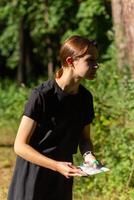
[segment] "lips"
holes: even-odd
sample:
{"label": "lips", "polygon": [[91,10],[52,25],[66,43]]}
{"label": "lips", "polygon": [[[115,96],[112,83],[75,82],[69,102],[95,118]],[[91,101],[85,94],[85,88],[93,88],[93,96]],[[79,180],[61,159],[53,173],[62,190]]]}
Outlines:
{"label": "lips", "polygon": [[96,77],[96,73],[90,73],[88,76],[88,78],[92,80],[93,79]]}
{"label": "lips", "polygon": [[94,76],[96,75],[96,72],[94,73],[89,74],[92,76]]}

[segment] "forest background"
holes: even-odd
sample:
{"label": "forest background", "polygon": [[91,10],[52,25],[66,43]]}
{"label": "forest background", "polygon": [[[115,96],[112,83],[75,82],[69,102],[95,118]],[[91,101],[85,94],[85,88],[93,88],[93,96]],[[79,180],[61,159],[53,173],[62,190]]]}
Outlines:
{"label": "forest background", "polygon": [[[95,117],[92,128],[92,139],[95,147],[95,151],[98,159],[110,168],[110,172],[86,178],[75,178],[74,187],[74,200],[134,200],[134,15],[133,11],[134,5],[134,0],[43,0],[21,0],[23,1],[12,0],[9,2],[2,0],[0,2],[0,172],[1,176],[0,183],[0,200],[6,200],[8,187],[10,182],[15,161],[15,155],[13,151],[13,144],[16,133],[21,117],[24,105],[32,88],[41,83],[45,80],[54,76],[54,72],[60,65],[58,55],[59,45],[68,37],[75,34],[82,35],[97,41],[99,49],[99,69],[95,81],[83,81],[83,83],[92,93],[94,97]],[[75,156],[75,163],[78,164],[83,161],[79,152]]]}

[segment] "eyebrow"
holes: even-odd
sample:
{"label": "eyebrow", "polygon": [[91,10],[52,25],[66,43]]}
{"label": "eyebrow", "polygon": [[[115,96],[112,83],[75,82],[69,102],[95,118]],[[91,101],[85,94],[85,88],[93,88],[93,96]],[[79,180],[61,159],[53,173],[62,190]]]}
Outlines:
{"label": "eyebrow", "polygon": [[95,58],[91,56],[92,57],[87,57],[86,60],[88,61],[89,60],[93,60],[94,61],[98,60],[98,57]]}

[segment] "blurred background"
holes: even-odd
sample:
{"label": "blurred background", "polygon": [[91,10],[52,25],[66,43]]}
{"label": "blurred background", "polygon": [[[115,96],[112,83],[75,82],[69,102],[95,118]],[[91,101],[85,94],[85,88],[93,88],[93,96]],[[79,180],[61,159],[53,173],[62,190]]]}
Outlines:
{"label": "blurred background", "polygon": [[[83,81],[83,85],[91,91],[94,97],[95,114],[96,116],[92,128],[92,139],[94,144],[97,157],[103,163],[110,169],[110,173],[103,173],[86,178],[75,178],[74,185],[74,200],[134,200],[134,11],[134,0],[38,0],[34,1],[30,0],[12,0],[8,1],[2,0],[0,2],[0,177],[0,200],[7,200],[7,192],[11,178],[13,169],[15,162],[15,154],[13,150],[13,143],[22,114],[24,105],[32,88],[46,80],[53,78],[56,69],[60,66],[58,54],[60,44],[67,38],[75,34],[81,35],[97,41],[99,49],[99,69],[95,81]],[[75,164],[80,164],[82,160],[79,150],[74,159]]]}

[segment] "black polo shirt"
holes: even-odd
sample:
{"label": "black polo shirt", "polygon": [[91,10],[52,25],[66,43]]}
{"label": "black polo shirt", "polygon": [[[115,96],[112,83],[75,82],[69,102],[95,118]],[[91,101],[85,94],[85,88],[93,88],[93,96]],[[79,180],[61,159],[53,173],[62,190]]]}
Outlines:
{"label": "black polo shirt", "polygon": [[[81,85],[79,86],[79,90],[77,94],[73,95],[68,94],[63,91],[58,85],[55,80],[49,80],[42,84],[38,87],[33,90],[31,95],[28,100],[25,107],[24,114],[25,115],[37,121],[37,125],[35,131],[34,131],[30,140],[30,145],[43,154],[53,159],[58,161],[73,162],[72,154],[76,153],[78,144],[80,139],[81,132],[85,125],[91,123],[94,116],[93,101],[91,93]],[[28,161],[24,159],[17,155],[16,165],[14,171],[14,173],[8,194],[8,200],[42,200],[46,199],[51,200],[72,200],[72,190],[73,178],[67,179],[61,174],[57,172],[35,164]]]}
{"label": "black polo shirt", "polygon": [[77,152],[77,148],[79,141],[80,135],[84,126],[92,122],[93,116],[94,118],[93,99],[91,93],[85,88],[81,84],[77,94],[69,94],[62,90],[58,85],[55,80],[48,80],[33,90],[31,95],[25,107],[24,114],[25,115],[37,121],[37,126],[32,136],[29,144],[40,152],[44,154],[52,154],[50,153],[56,150],[54,149],[58,149],[62,152],[66,152],[68,154],[73,154]]}

